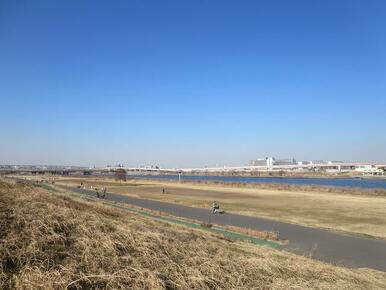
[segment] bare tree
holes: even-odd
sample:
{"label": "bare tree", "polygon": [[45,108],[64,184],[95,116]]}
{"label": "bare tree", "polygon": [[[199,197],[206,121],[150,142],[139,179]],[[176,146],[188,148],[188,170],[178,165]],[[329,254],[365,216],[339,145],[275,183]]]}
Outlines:
{"label": "bare tree", "polygon": [[127,173],[125,169],[121,168],[116,170],[114,176],[116,181],[126,181],[127,179],[126,173],[127,175]]}

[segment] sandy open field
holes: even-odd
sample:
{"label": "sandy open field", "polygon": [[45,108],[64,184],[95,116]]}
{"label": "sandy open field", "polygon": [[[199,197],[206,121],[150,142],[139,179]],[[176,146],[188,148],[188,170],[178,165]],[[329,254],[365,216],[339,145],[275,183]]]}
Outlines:
{"label": "sandy open field", "polygon": [[[109,179],[82,179],[65,178],[61,181],[73,185],[79,185],[81,181],[90,186],[106,186],[109,191],[139,197],[164,201],[199,207],[209,208],[215,199],[225,210],[253,216],[264,217],[304,225],[367,235],[380,238],[386,238],[386,197],[352,194],[354,195],[324,192],[297,192],[293,191],[246,188],[240,188],[223,185],[179,184],[175,182],[159,181],[130,181],[119,183]],[[162,194],[162,188],[166,189],[166,194]]]}

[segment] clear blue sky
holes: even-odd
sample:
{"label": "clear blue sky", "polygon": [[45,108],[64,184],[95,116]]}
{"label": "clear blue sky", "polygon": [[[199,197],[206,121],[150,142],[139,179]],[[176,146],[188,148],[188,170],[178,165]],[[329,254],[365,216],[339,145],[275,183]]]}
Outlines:
{"label": "clear blue sky", "polygon": [[1,126],[0,163],[102,165],[122,162],[127,165],[155,164],[180,167],[221,164],[234,165],[247,163],[250,159],[267,156],[341,160],[386,160],[386,1],[325,0],[247,1],[155,1],[80,1],[10,1],[0,0],[0,122]]}

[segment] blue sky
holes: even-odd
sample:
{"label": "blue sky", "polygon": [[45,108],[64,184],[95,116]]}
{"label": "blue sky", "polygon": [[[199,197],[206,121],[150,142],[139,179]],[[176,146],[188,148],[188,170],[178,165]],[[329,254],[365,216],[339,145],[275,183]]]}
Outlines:
{"label": "blue sky", "polygon": [[244,164],[257,157],[271,156],[310,159],[386,161],[386,1],[320,1],[225,1],[80,1],[0,1],[0,122],[1,126],[0,163],[102,165],[119,162],[129,165],[154,164],[177,167]]}

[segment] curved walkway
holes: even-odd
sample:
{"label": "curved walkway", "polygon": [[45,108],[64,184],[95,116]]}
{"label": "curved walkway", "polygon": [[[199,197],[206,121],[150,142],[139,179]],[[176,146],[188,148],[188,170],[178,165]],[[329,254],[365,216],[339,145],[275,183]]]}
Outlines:
{"label": "curved walkway", "polygon": [[[229,225],[248,228],[263,231],[274,231],[279,232],[279,239],[289,240],[288,244],[281,247],[283,249],[298,254],[309,256],[316,259],[327,262],[348,267],[369,268],[386,271],[386,241],[351,235],[286,223],[263,218],[252,217],[228,213],[220,215],[215,215],[209,210],[145,199],[141,199],[118,194],[108,193],[106,199],[112,201],[130,204],[144,208],[161,211],[176,216],[221,225]],[[95,192],[91,190],[60,186],[60,187],[77,193],[95,196]]]}

